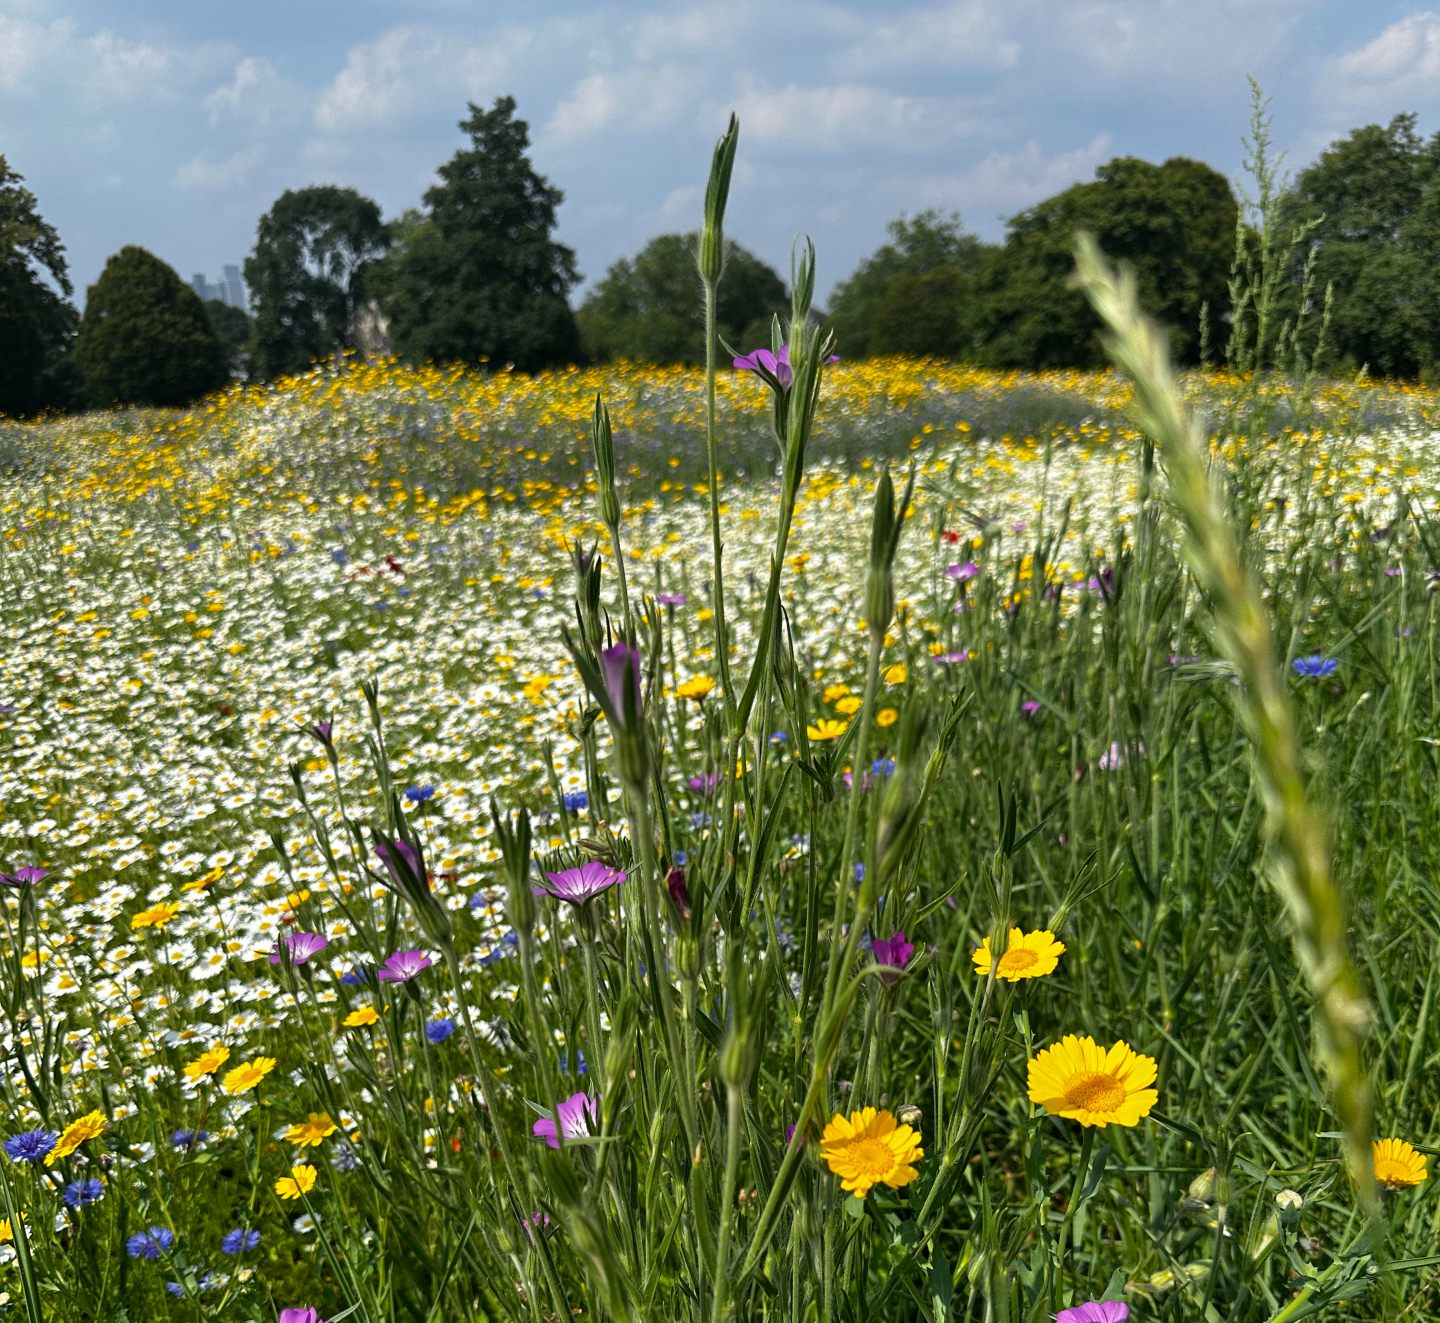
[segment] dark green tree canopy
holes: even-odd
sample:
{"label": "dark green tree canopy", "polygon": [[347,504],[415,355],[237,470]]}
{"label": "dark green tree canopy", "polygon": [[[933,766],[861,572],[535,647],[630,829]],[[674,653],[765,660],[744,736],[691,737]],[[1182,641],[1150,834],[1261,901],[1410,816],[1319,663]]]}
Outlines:
{"label": "dark green tree canopy", "polygon": [[1206,164],[1174,157],[1159,167],[1128,156],[1100,166],[1095,181],[1070,187],[1011,220],[1005,244],[993,254],[978,278],[977,352],[983,362],[1002,367],[1100,366],[1104,360],[1096,337],[1097,323],[1081,295],[1070,287],[1075,232],[1089,230],[1109,257],[1125,261],[1136,271],[1142,302],[1169,329],[1172,351],[1180,362],[1198,362],[1201,307],[1207,305],[1211,324],[1218,324],[1228,312],[1228,278],[1235,245],[1237,205],[1227,180]]}
{"label": "dark green tree canopy", "polygon": [[[641,362],[696,365],[704,360],[704,327],[701,283],[696,270],[697,234],[666,234],[651,240],[634,258],[617,261],[584,300],[579,313],[582,342],[587,356],[601,360],[625,358]],[[785,283],[773,268],[731,239],[726,241],[724,273],[718,291],[716,318],[720,336],[735,347],[746,349],[769,343],[771,318],[789,308]]]}
{"label": "dark green tree canopy", "polygon": [[1351,369],[1364,365],[1377,374],[1407,378],[1431,372],[1440,364],[1440,133],[1427,143],[1417,134],[1414,114],[1397,115],[1387,126],[1366,125],[1333,144],[1297,177],[1285,201],[1285,213],[1293,223],[1313,223],[1305,249],[1296,256],[1297,267],[1311,257],[1317,298],[1329,285],[1334,291],[1329,337],[1334,354]]}
{"label": "dark green tree canopy", "polygon": [[27,415],[44,408],[67,403],[67,356],[78,318],[69,300],[72,290],[58,232],[41,218],[34,195],[24,186],[23,179],[0,154],[0,414]]}
{"label": "dark green tree canopy", "polygon": [[168,265],[138,246],[126,246],[108,260],[97,282],[89,288],[75,347],[75,357],[88,401],[101,407],[116,404],[180,406],[224,385],[229,380],[224,352],[208,320],[201,300]]}
{"label": "dark green tree canopy", "polygon": [[255,248],[243,265],[255,312],[251,351],[251,373],[263,378],[304,371],[312,360],[332,354],[349,345],[349,327],[357,305],[364,297],[364,276],[370,265],[386,251],[390,241],[377,204],[352,189],[326,185],[285,192],[259,223]]}
{"label": "dark green tree canopy", "polygon": [[234,378],[243,378],[248,364],[253,323],[251,317],[242,309],[216,299],[210,299],[203,302],[207,319],[225,353],[228,372]]}
{"label": "dark green tree canopy", "polygon": [[830,316],[840,350],[848,358],[864,358],[881,354],[962,355],[972,339],[970,297],[974,276],[985,260],[986,244],[963,229],[960,216],[926,209],[913,217],[902,216],[888,224],[889,241],[863,262],[849,278],[837,286],[831,301]]}
{"label": "dark green tree canopy", "polygon": [[471,142],[439,169],[440,181],[424,194],[428,217],[414,226],[383,265],[372,288],[388,316],[397,351],[415,360],[510,363],[524,371],[577,360],[580,342],[567,294],[579,278],[572,251],[552,239],[563,194],[535,172],[528,157],[528,125],[515,117],[515,100],[502,96],[488,112],[470,104],[468,118],[459,125]]}

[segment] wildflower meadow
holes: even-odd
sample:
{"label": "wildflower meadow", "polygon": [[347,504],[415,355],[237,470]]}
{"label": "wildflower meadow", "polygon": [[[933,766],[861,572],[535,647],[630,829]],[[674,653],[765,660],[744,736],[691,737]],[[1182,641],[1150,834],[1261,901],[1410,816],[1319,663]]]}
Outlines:
{"label": "wildflower meadow", "polygon": [[184,411],[117,411],[0,427],[0,996],[3,1000],[0,1316],[24,1321],[794,1320],[1111,1323],[1426,1319],[1440,1314],[1440,1251],[1427,1156],[1435,1151],[1440,700],[1440,400],[1423,388],[1295,373],[1206,372],[1175,379],[1126,279],[1082,246],[1081,281],[1108,328],[1112,373],[1001,374],[911,358],[850,362],[811,310],[817,254],[797,244],[790,311],[767,345],[725,346],[714,329],[736,126],[716,146],[698,252],[709,358],[705,369],[613,367],[528,374],[336,359],[274,385],[230,388]]}

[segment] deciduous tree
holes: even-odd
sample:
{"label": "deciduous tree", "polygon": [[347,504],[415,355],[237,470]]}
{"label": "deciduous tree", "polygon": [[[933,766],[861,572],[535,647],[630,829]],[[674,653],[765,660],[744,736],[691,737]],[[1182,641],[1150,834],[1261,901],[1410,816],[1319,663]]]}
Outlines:
{"label": "deciduous tree", "polygon": [[[588,356],[603,360],[621,358],[654,363],[698,364],[704,361],[704,329],[699,277],[696,271],[696,235],[668,234],[652,239],[634,258],[617,261],[584,300],[579,315],[583,346]],[[787,310],[789,300],[783,279],[773,268],[734,241],[727,241],[724,271],[717,299],[717,324],[720,336],[737,348],[769,344],[771,317]]]}
{"label": "deciduous tree", "polygon": [[349,345],[349,328],[356,308],[364,296],[363,283],[366,270],[389,247],[389,236],[376,203],[352,189],[326,185],[285,192],[258,224],[256,246],[245,262],[245,277],[255,309],[251,344],[251,373],[263,378],[304,371],[313,360],[333,354]]}

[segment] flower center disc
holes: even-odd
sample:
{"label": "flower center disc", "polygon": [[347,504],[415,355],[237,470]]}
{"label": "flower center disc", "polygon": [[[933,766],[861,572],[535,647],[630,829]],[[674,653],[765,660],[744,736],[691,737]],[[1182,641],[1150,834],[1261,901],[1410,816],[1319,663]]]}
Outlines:
{"label": "flower center disc", "polygon": [[1067,1085],[1064,1096],[1067,1106],[1097,1112],[1115,1111],[1124,1101],[1126,1094],[1123,1086],[1112,1074],[1096,1073],[1074,1077]]}
{"label": "flower center disc", "polygon": [[1000,959],[997,972],[1002,975],[1022,972],[1037,962],[1038,956],[1036,952],[1028,948],[1018,947],[1006,951]]}
{"label": "flower center disc", "polygon": [[850,1146],[849,1155],[856,1173],[871,1178],[877,1182],[890,1171],[894,1162],[894,1156],[890,1149],[880,1140],[871,1138],[857,1141]]}

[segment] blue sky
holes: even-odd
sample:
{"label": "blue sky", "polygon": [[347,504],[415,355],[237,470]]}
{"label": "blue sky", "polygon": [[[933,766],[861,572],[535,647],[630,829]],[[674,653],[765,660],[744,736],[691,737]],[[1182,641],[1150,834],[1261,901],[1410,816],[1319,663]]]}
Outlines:
{"label": "blue sky", "polygon": [[448,0],[207,3],[201,0],[0,0],[0,150],[29,184],[66,244],[78,295],[122,244],[144,245],[189,277],[244,258],[261,215],[283,189],[331,181],[374,196],[388,217],[418,203],[437,166],[458,148],[465,105],[511,94],[531,127],[534,164],[567,194],[558,229],[590,281],[656,234],[695,227],[710,149],[732,108],[742,121],[729,233],[784,271],[795,235],[816,239],[822,293],[883,241],[888,219],[926,207],[960,211],[968,228],[997,239],[1008,216],[1078,180],[1115,155],[1196,157],[1238,179],[1252,73],[1272,96],[1277,142],[1297,169],[1350,128],[1414,110],[1425,133],[1440,129],[1440,11],[1384,0],[902,0],[707,0],[703,3]]}

